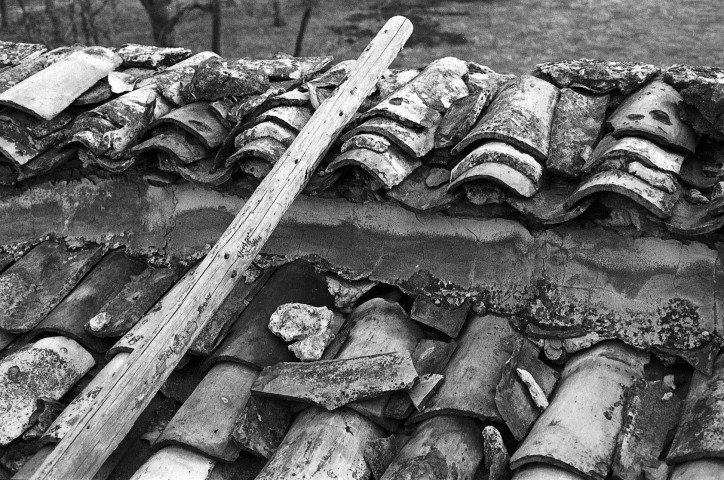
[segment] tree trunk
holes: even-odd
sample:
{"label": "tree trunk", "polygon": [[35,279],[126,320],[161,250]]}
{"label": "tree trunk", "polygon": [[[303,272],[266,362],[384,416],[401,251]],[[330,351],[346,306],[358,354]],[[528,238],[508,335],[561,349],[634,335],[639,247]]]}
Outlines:
{"label": "tree trunk", "polygon": [[7,28],[9,23],[8,18],[8,13],[6,0],[0,0],[0,27],[5,28]]}
{"label": "tree trunk", "polygon": [[311,5],[306,7],[304,11],[296,41],[294,53],[295,57],[301,56],[302,48],[303,41],[308,22],[311,16],[313,7]]}
{"label": "tree trunk", "polygon": [[211,8],[212,16],[212,43],[211,50],[221,56],[221,0],[212,0]]}
{"label": "tree trunk", "polygon": [[157,46],[172,46],[175,42],[175,30],[176,22],[174,18],[174,13],[171,7],[172,0],[140,0],[148,15],[151,24],[153,39]]}
{"label": "tree trunk", "polygon": [[[284,27],[287,23],[283,16],[281,5],[279,0],[273,0],[273,7],[274,17],[273,26],[276,27]],[[4,2],[4,0],[0,0],[0,2]]]}

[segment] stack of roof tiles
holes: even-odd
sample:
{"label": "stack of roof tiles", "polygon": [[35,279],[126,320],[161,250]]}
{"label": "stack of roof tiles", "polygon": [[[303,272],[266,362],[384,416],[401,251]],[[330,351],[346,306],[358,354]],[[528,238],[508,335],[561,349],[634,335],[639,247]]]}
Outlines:
{"label": "stack of roof tiles", "polygon": [[[543,64],[531,75],[514,77],[454,58],[442,58],[421,69],[389,70],[329,153],[260,256],[195,341],[187,355],[96,478],[181,478],[490,479],[696,479],[724,477],[721,340],[724,282],[720,228],[724,225],[723,126],[721,122],[724,69],[583,60]],[[27,478],[155,327],[155,306],[219,236],[244,198],[270,170],[321,103],[344,81],[354,62],[333,63],[330,57],[225,60],[213,54],[128,45],[116,50],[75,46],[48,51],[40,45],[0,43],[0,210],[5,220],[0,247],[0,478]],[[292,302],[332,309],[335,336],[319,360],[301,363],[267,325],[276,308]],[[334,368],[358,369],[341,379],[329,373]],[[304,380],[283,384],[284,375],[302,375]]]}

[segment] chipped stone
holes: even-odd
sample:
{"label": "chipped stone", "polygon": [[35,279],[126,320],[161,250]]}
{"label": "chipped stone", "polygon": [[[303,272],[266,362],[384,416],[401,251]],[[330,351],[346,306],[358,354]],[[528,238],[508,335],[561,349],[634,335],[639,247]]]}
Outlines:
{"label": "chipped stone", "polygon": [[291,303],[279,306],[272,315],[269,322],[269,329],[276,335],[288,342],[297,341],[288,347],[301,361],[312,361],[321,359],[325,349],[335,336],[331,330],[334,319],[334,313],[326,307],[315,307],[299,303]]}

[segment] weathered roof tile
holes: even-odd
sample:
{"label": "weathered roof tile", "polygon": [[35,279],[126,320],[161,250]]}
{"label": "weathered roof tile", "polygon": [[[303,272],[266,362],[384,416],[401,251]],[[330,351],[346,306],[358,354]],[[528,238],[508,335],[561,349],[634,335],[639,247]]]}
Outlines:
{"label": "weathered roof tile", "polygon": [[147,267],[145,263],[128,257],[121,251],[114,251],[105,256],[59,305],[34,328],[35,335],[44,332],[54,332],[63,334],[76,340],[87,348],[102,354],[112,344],[92,335],[85,330],[85,325],[103,306],[110,299],[117,295],[133,277],[142,273]]}
{"label": "weathered roof tile", "polygon": [[0,104],[13,107],[48,120],[59,114],[82,94],[110,72],[120,65],[122,59],[110,50],[99,47],[92,47],[83,50],[74,52],[0,94]]}
{"label": "weathered roof tile", "polygon": [[495,392],[504,363],[509,358],[512,347],[511,336],[513,331],[505,317],[493,315],[471,317],[458,340],[458,346],[444,371],[445,380],[436,394],[428,401],[424,410],[411,416],[410,422],[419,422],[435,416],[452,414],[476,418],[486,421],[502,421],[495,404]]}
{"label": "weathered roof tile", "polygon": [[101,258],[103,250],[99,247],[76,251],[70,251],[63,245],[47,240],[34,248],[0,275],[0,326],[4,331],[18,333],[29,331],[42,321],[51,310],[57,306],[76,284]]}
{"label": "weathered roof tile", "polygon": [[33,414],[36,410],[36,401],[42,397],[58,400],[95,364],[92,356],[74,341],[63,337],[48,337],[40,340],[0,360],[0,374],[4,380],[0,384],[0,445],[5,445],[21,435],[31,426]]}
{"label": "weathered roof tile", "polygon": [[606,477],[614,456],[617,437],[623,421],[623,406],[627,388],[637,379],[643,377],[643,369],[649,357],[619,343],[604,343],[584,352],[579,353],[568,361],[562,375],[561,382],[550,405],[537,420],[531,431],[511,458],[511,468],[516,469],[528,463],[542,462],[565,467],[586,478],[602,480]]}
{"label": "weathered roof tile", "polygon": [[483,140],[495,140],[509,143],[543,163],[548,156],[550,145],[550,132],[559,92],[556,87],[542,80],[529,76],[522,76],[514,82],[506,84],[501,90],[467,136],[453,148],[453,153],[461,152]]}
{"label": "weathered roof tile", "polygon": [[584,59],[538,64],[537,69],[539,74],[552,80],[560,87],[581,88],[599,94],[608,93],[616,90],[623,94],[628,94],[655,76],[660,70],[657,66],[634,62],[620,62],[588,59]]}
{"label": "weathered roof tile", "polygon": [[241,364],[228,362],[214,364],[191,395],[184,403],[156,441],[153,447],[160,448],[169,445],[181,445],[191,447],[208,455],[215,459],[231,462],[238,457],[241,448],[232,441],[232,433],[235,421],[243,411],[250,396],[250,389],[258,374],[257,370]]}

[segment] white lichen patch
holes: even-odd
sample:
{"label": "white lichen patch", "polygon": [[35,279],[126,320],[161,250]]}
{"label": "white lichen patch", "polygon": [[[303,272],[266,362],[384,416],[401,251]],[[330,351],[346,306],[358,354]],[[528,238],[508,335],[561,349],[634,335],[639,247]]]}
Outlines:
{"label": "white lichen patch", "polygon": [[21,435],[32,425],[38,399],[43,398],[58,400],[84,375],[92,368],[95,363],[92,356],[75,341],[64,337],[48,337],[40,340],[4,358],[0,363],[0,445],[6,445]]}

